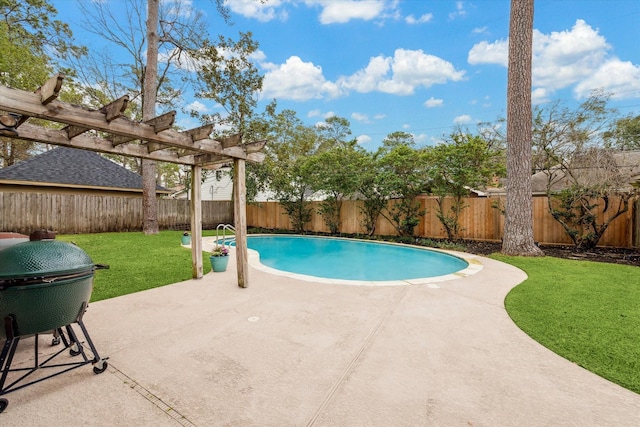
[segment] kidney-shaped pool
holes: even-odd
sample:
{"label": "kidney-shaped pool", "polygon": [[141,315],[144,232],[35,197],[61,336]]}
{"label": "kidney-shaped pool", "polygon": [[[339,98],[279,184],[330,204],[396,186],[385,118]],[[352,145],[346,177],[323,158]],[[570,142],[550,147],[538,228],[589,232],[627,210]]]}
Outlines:
{"label": "kidney-shaped pool", "polygon": [[347,283],[358,284],[362,282],[381,282],[403,284],[437,278],[444,280],[465,276],[478,269],[479,263],[443,252],[419,247],[388,243],[338,238],[281,235],[248,236],[247,247],[259,253],[259,263],[278,272],[288,272],[299,278],[310,280],[320,278]]}

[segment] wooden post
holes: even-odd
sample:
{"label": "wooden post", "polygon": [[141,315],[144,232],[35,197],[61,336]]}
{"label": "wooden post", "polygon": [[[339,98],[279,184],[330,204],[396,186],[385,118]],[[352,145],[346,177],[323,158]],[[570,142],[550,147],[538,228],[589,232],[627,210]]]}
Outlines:
{"label": "wooden post", "polygon": [[241,159],[234,159],[234,218],[236,237],[236,254],[237,268],[238,286],[244,288],[248,286],[248,274],[247,233],[246,228],[247,224],[246,217],[246,187],[245,164],[245,160]]}
{"label": "wooden post", "polygon": [[203,277],[202,237],[201,184],[201,174],[202,168],[199,166],[191,166],[191,193],[190,216],[192,259],[192,278],[199,279]]}

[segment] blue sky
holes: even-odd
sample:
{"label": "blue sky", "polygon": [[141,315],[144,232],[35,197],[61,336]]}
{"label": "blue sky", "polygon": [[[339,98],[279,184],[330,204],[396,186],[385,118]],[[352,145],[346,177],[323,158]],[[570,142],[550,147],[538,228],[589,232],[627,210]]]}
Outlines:
{"label": "blue sky", "polygon": [[[182,0],[185,6],[204,11],[210,23],[210,33],[234,37],[240,32],[251,31],[261,47],[254,60],[265,77],[262,98],[266,101],[277,98],[279,110],[292,108],[307,125],[318,123],[333,114],[350,120],[352,132],[363,147],[374,150],[391,131],[412,132],[418,145],[431,145],[460,125],[473,130],[479,121],[491,121],[506,115],[507,44],[510,2],[506,0],[451,1],[445,0],[268,0],[264,3],[254,0],[227,0],[232,15],[233,26],[223,23],[208,0]],[[534,22],[533,101],[538,105],[561,99],[571,106],[585,99],[594,88],[612,92],[611,106],[619,108],[621,114],[640,114],[640,0],[536,0]],[[78,18],[73,0],[54,0],[60,19],[70,24],[75,32]],[[204,111],[213,112],[220,107],[200,100],[186,99],[185,103]],[[198,124],[183,116],[177,121],[186,129]],[[116,3],[120,0],[100,0]]]}

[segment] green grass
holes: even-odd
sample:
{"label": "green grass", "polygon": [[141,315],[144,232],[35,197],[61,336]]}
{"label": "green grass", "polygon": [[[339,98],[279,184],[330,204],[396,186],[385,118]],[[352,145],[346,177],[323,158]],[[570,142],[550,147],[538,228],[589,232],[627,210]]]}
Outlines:
{"label": "green grass", "polygon": [[635,392],[640,393],[640,267],[543,257],[539,258],[511,257],[492,254],[492,258],[511,264],[525,271],[530,278],[510,291],[505,300],[505,306],[510,316],[519,327],[534,339],[554,352],[603,377]]}
{"label": "green grass", "polygon": [[[91,301],[98,301],[183,281],[192,279],[191,251],[180,246],[182,231],[162,231],[157,235],[145,235],[141,232],[84,234],[78,235],[58,235],[56,239],[75,243],[89,254],[95,264],[106,264],[111,267],[107,270],[97,270],[94,277],[94,286]],[[212,270],[208,258],[204,257],[203,265],[205,274]],[[205,236],[215,235],[215,230],[202,231]]]}

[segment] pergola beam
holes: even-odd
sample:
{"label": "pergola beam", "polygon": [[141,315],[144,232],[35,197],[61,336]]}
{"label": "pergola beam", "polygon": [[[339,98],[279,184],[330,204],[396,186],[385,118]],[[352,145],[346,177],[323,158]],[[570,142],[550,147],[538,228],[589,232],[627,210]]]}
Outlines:
{"label": "pergola beam", "polygon": [[105,153],[129,156],[149,159],[159,161],[188,165],[193,165],[195,161],[194,156],[179,156],[177,152],[163,151],[149,152],[146,146],[138,144],[130,144],[115,146],[110,141],[103,138],[83,135],[76,136],[71,141],[64,130],[58,130],[25,123],[19,128],[19,135],[13,139],[30,140],[43,143],[90,150]]}
{"label": "pergola beam", "polygon": [[49,79],[47,82],[35,91],[35,94],[39,95],[42,104],[45,105],[56,99],[61,89],[64,76],[61,74],[57,74]]}
{"label": "pergola beam", "polygon": [[99,111],[91,111],[75,106],[54,100],[45,105],[41,104],[41,97],[37,94],[9,88],[0,85],[0,109],[24,115],[74,126],[83,127],[122,136],[131,140],[137,139],[166,146],[181,148],[233,158],[246,159],[246,152],[240,147],[223,148],[221,143],[213,140],[202,140],[195,143],[190,136],[170,129],[157,133],[154,127],[148,124],[134,122],[124,117],[119,117],[107,123],[103,113]]}

